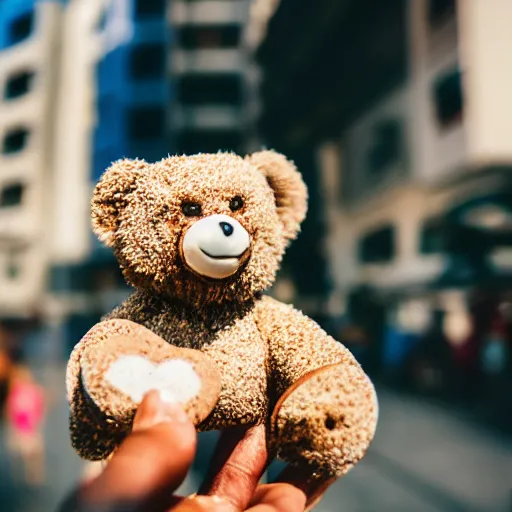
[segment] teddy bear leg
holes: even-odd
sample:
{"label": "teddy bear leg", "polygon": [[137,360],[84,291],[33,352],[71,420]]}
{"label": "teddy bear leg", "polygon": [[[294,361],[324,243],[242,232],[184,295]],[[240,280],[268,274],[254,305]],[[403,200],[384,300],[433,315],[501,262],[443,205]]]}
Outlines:
{"label": "teddy bear leg", "polygon": [[357,365],[336,364],[313,371],[302,377],[281,396],[274,410],[271,420],[271,444],[278,457],[295,465],[308,467],[314,476],[323,480],[328,480],[342,476],[363,457],[375,433],[378,415],[378,406],[375,391],[371,382]]}
{"label": "teddy bear leg", "polygon": [[[111,324],[116,330],[101,343],[88,343],[81,352],[78,389],[72,400],[70,425],[75,448],[87,442],[87,448],[78,449],[79,453],[87,452],[85,459],[100,460],[110,453],[130,429],[136,410],[144,395],[151,390],[159,390],[164,401],[180,403],[196,426],[207,417],[216,405],[220,392],[220,373],[215,363],[206,355],[196,350],[174,347],[141,325],[130,322],[123,334],[119,334],[119,319]],[[102,332],[109,329],[109,320],[102,325]],[[90,441],[85,438],[91,438],[89,431],[95,433]]]}

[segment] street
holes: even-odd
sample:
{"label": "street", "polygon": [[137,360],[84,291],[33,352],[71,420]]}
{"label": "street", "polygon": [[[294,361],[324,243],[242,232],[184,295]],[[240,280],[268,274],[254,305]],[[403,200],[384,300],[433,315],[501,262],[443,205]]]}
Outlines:
{"label": "street", "polygon": [[[468,422],[451,411],[410,397],[405,398],[386,390],[379,390],[380,404],[380,422],[375,440],[364,461],[331,488],[316,510],[320,512],[510,512],[512,491],[512,440],[502,438]],[[67,405],[63,396],[63,372],[51,371],[44,376],[46,387],[58,390],[45,430],[46,444],[47,484],[40,490],[31,490],[16,482],[3,445],[0,445],[0,510],[8,512],[52,512],[79,477],[83,464],[69,447],[67,425]],[[192,472],[180,491],[194,492],[216,439],[216,433],[200,435],[200,450]]]}

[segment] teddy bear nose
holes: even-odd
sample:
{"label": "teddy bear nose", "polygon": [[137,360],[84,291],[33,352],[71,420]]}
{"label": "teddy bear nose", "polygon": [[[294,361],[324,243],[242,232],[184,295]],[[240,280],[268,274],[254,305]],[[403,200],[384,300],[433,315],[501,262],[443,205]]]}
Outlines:
{"label": "teddy bear nose", "polygon": [[234,229],[232,225],[230,223],[226,222],[219,222],[219,224],[225,236],[228,237],[232,235],[234,231]]}

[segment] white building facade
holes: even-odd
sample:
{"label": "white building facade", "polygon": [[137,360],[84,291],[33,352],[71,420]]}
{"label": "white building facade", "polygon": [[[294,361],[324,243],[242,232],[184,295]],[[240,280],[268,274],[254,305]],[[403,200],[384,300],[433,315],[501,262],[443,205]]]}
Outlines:
{"label": "white building facade", "polygon": [[[6,0],[0,3],[0,202],[0,319],[8,317],[22,318],[40,314],[58,324],[69,315],[111,309],[126,296],[127,290],[118,283],[118,277],[102,274],[101,261],[96,264],[97,278],[82,278],[88,270],[79,270],[97,257],[98,248],[90,227],[90,199],[95,181],[112,160],[127,156],[138,156],[152,160],[177,151],[186,153],[233,149],[244,151],[250,118],[248,98],[253,98],[255,89],[243,34],[249,14],[249,2],[245,0],[222,0],[197,2],[156,0],[80,0],[58,1]],[[165,110],[167,127],[149,140],[144,124],[157,109]],[[77,280],[97,280],[98,289],[92,291],[73,286]],[[160,50],[164,61],[161,67],[154,49]],[[117,103],[108,100],[113,93]],[[108,272],[115,266],[110,260]]]}
{"label": "white building facade", "polygon": [[55,120],[54,111],[58,98],[58,75],[60,59],[60,46],[62,9],[59,3],[48,1],[25,5],[21,2],[5,2],[1,7],[3,42],[0,52],[0,280],[0,310],[4,316],[15,315],[31,315],[37,307],[45,286],[46,272],[51,256],[51,241],[53,196],[52,183],[54,164]]}
{"label": "white building facade", "polygon": [[[409,78],[354,122],[339,141],[325,143],[318,151],[319,167],[322,171],[330,230],[327,242],[331,272],[335,282],[334,296],[345,296],[356,287],[369,284],[384,291],[424,285],[436,278],[446,266],[446,257],[436,245],[435,222],[452,207],[485,191],[498,191],[512,182],[512,141],[508,135],[512,129],[512,100],[508,92],[512,86],[512,61],[503,59],[505,49],[512,47],[512,34],[505,21],[512,16],[512,4],[505,0],[444,2],[444,9],[434,8],[442,2],[416,1],[408,3],[408,46]],[[488,209],[480,211],[478,223],[512,223],[506,213]],[[497,249],[491,257],[500,269],[512,269],[511,251]]]}

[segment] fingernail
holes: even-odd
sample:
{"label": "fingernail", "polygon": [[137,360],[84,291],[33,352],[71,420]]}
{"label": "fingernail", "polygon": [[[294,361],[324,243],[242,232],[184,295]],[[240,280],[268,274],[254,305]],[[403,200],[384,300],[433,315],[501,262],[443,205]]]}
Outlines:
{"label": "fingernail", "polygon": [[215,512],[235,512],[236,507],[228,501],[217,496],[205,496],[197,495],[193,497],[193,501],[205,510],[215,510]]}
{"label": "fingernail", "polygon": [[176,403],[162,402],[163,404],[162,410],[167,420],[173,421],[179,423],[189,423],[190,419],[181,405],[182,404]]}
{"label": "fingernail", "polygon": [[222,504],[228,506],[232,506],[232,504],[227,500],[215,495],[210,496],[210,497],[213,501],[214,502],[219,505]]}
{"label": "fingernail", "polygon": [[171,403],[163,399],[159,391],[150,391],[144,398],[141,403],[134,418],[133,430],[138,430],[150,428],[162,422],[167,422],[186,423],[190,421],[186,413],[180,404],[176,403]]}

